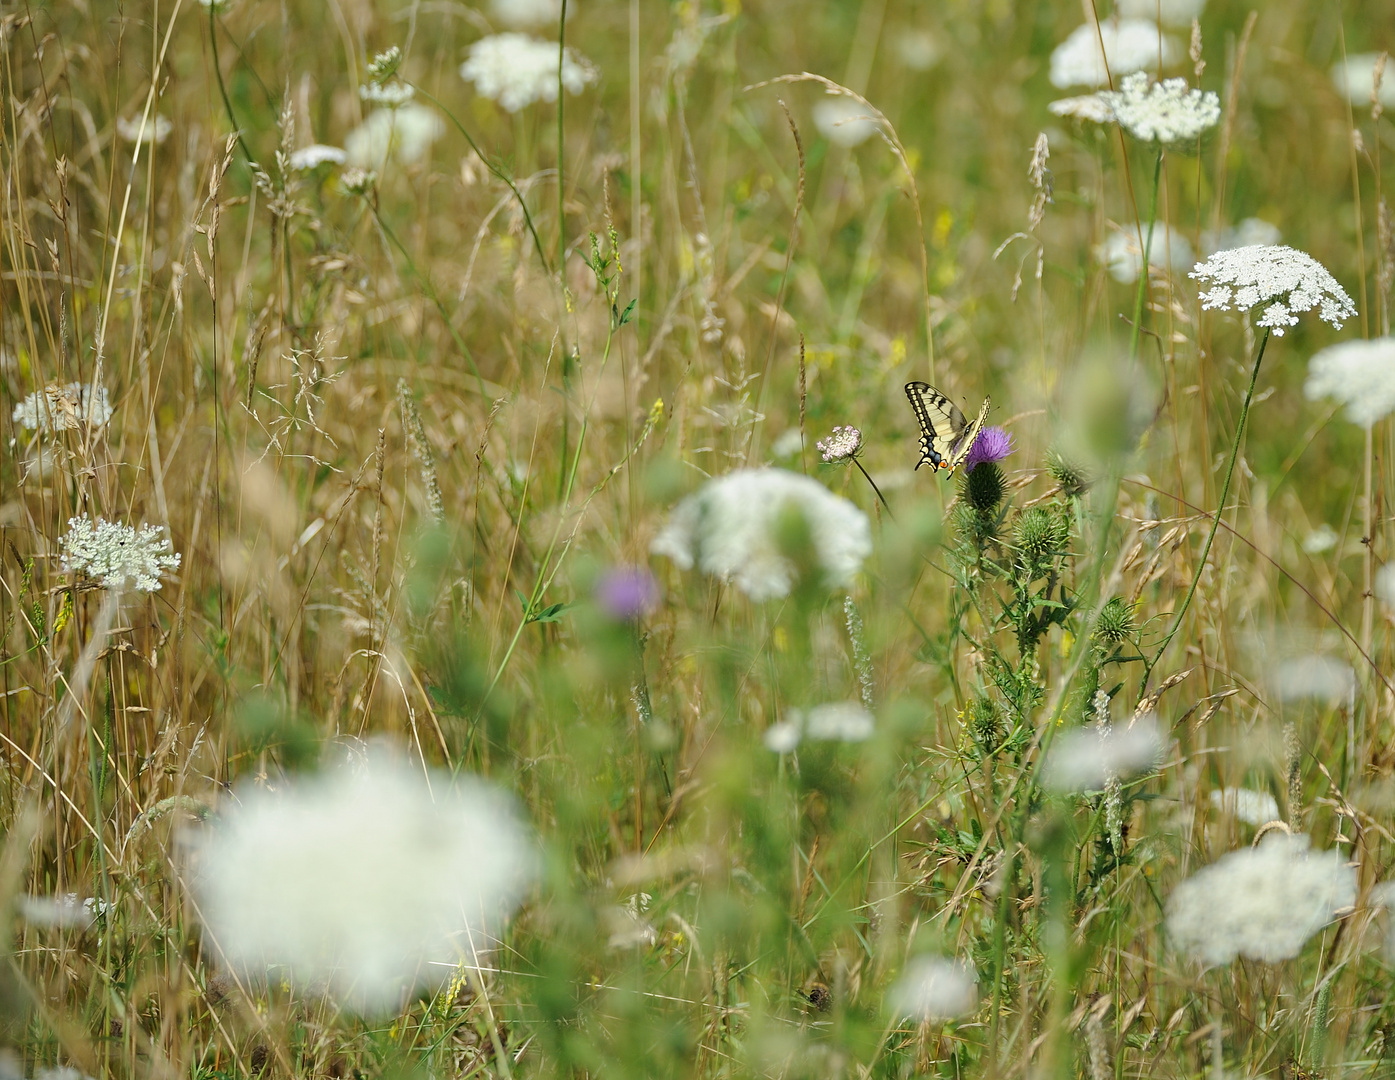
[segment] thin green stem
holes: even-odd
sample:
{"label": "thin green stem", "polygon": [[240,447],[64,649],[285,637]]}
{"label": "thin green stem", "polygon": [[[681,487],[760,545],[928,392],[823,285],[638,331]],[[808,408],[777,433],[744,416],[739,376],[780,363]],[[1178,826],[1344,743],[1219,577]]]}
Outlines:
{"label": "thin green stem", "polygon": [[886,499],[875,482],[858,460],[854,457],[852,459],[853,463],[863,475],[887,512],[888,516],[895,520]]}
{"label": "thin green stem", "polygon": [[1170,628],[1153,656],[1146,662],[1139,688],[1140,698],[1146,689],[1151,672],[1178,631],[1196,592],[1223,514],[1257,380],[1258,374],[1270,335],[1270,330],[1266,329],[1258,350],[1232,445],[1230,457],[1218,502],[1218,509],[1212,520],[1195,572],[1183,602],[1176,614]]}
{"label": "thin green stem", "polygon": [[567,0],[561,0],[559,23],[559,47],[557,113],[557,164],[558,250],[558,271],[562,278],[561,284],[565,291],[565,197],[564,174],[564,113],[565,91],[564,78],[565,56],[565,30],[567,14]]}
{"label": "thin green stem", "polygon": [[246,160],[255,165],[255,160],[241,133],[241,128],[237,121],[221,72],[216,29],[216,5],[209,5],[209,19],[210,39],[214,73],[224,107],[230,124]]}
{"label": "thin green stem", "polygon": [[1130,359],[1136,359],[1140,337],[1142,316],[1149,285],[1149,255],[1155,227],[1163,152],[1161,144],[1157,144],[1147,233],[1142,245],[1141,267],[1134,307],[1130,343]]}

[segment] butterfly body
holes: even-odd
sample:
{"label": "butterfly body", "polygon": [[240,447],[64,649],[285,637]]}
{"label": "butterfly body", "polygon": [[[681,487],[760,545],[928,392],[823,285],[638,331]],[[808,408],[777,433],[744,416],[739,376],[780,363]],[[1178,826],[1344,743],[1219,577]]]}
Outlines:
{"label": "butterfly body", "polygon": [[928,464],[937,471],[946,470],[951,472],[967,458],[987,419],[991,403],[986,397],[976,418],[970,423],[961,410],[941,392],[924,382],[913,381],[905,385],[905,391],[919,425],[920,457],[915,468]]}

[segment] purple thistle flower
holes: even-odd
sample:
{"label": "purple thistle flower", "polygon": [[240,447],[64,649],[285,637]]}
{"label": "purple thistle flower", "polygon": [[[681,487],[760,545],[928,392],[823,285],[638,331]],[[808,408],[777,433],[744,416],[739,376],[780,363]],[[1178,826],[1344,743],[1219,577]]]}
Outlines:
{"label": "purple thistle flower", "polygon": [[620,567],[609,570],[602,576],[595,589],[594,596],[600,607],[613,618],[619,621],[629,621],[636,620],[653,610],[659,600],[659,587],[652,574],[645,568]]}
{"label": "purple thistle flower", "polygon": [[1011,435],[1002,428],[994,426],[982,428],[964,461],[965,473],[970,472],[980,463],[1001,461],[1015,450]]}

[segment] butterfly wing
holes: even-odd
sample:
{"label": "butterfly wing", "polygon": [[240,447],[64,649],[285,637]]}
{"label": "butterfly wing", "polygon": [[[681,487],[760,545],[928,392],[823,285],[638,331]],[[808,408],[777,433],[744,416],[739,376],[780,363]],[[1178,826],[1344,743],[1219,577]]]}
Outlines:
{"label": "butterfly wing", "polygon": [[961,464],[967,457],[983,428],[990,410],[991,400],[986,397],[977,417],[967,428],[958,439],[948,459],[947,467],[951,472]]}
{"label": "butterfly wing", "polygon": [[966,418],[954,403],[936,389],[923,382],[910,382],[905,385],[905,391],[920,428],[919,442],[921,455],[915,468],[927,464],[936,469],[945,468],[962,441],[961,437],[968,425]]}

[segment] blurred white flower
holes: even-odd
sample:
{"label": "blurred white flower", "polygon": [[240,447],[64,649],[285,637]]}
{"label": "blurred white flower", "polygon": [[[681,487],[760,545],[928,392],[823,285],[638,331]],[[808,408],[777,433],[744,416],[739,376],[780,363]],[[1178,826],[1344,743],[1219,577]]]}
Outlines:
{"label": "blurred white flower", "polygon": [[1052,101],[1048,106],[1049,111],[1056,116],[1073,118],[1098,124],[1104,124],[1114,122],[1116,118],[1113,110],[1106,100],[1098,93],[1072,97]]}
{"label": "blurred white flower", "polygon": [[297,984],[314,987],[325,985],[366,1014],[397,1009],[404,991],[443,983],[461,965],[476,969],[532,877],[534,861],[528,834],[506,795],[468,777],[457,781],[446,773],[424,774],[374,747],[364,762],[341,766],[319,775],[300,777],[276,790],[244,786],[239,801],[199,846],[195,886],[207,932],[231,965],[253,974],[282,965]]}
{"label": "blurred white flower", "polygon": [[[650,546],[654,554],[670,557],[682,570],[696,566],[704,572],[733,584],[754,601],[787,596],[800,569],[781,548],[781,533],[796,531],[800,521],[808,532],[814,568],[828,587],[848,586],[872,551],[868,517],[849,501],[832,493],[817,481],[779,468],[739,470],[710,481],[698,492],[678,504],[667,523]],[[788,518],[796,519],[796,530],[785,530]]]}
{"label": "blurred white flower", "polygon": [[1381,907],[1387,910],[1386,953],[1387,960],[1395,963],[1395,881],[1387,881],[1374,885],[1369,894],[1369,904],[1373,907]]}
{"label": "blurred white flower", "polygon": [[763,736],[766,747],[776,753],[790,753],[805,738],[818,741],[861,742],[871,737],[875,729],[874,720],[870,712],[858,702],[837,702],[817,705],[806,710],[790,709],[787,719],[768,728]]}
{"label": "blurred white flower", "polygon": [[924,1022],[942,1021],[965,1015],[973,1011],[977,1001],[977,976],[972,966],[962,961],[938,956],[919,956],[911,960],[905,971],[890,990],[890,1001],[897,1014]]}
{"label": "blurred white flower", "polygon": [[99,519],[75,518],[68,521],[68,531],[60,540],[62,571],[80,572],[99,580],[105,589],[118,589],[132,587],[139,591],[152,592],[160,590],[162,573],[175,570],[180,566],[181,554],[172,552],[171,543],[162,526],[143,525],[138,533],[134,527]]}
{"label": "blurred white flower", "polygon": [[[561,17],[561,0],[491,0],[490,9],[495,18],[506,25],[513,26],[545,26],[556,27]],[[567,7],[567,16],[570,21],[575,9],[575,0],[569,0]]]}
{"label": "blurred white flower", "polygon": [[1123,77],[1118,91],[1102,91],[1097,95],[1111,110],[1122,127],[1141,140],[1168,143],[1194,139],[1218,122],[1220,115],[1219,97],[1213,92],[1190,89],[1185,79],[1174,78],[1154,83],[1146,72],[1140,71]]}
{"label": "blurred white flower", "polygon": [[[33,1075],[33,1080],[92,1080],[94,1079],[74,1066],[62,1065],[37,1069]],[[0,1080],[4,1080],[3,1073],[0,1073]]]}
{"label": "blurred white flower", "polygon": [[116,131],[124,141],[140,144],[162,144],[172,131],[172,123],[166,118],[157,114],[143,123],[141,117],[129,118],[121,117],[116,120]]}
{"label": "blurred white flower", "polygon": [[1146,715],[1126,727],[1078,727],[1062,731],[1056,735],[1042,766],[1042,782],[1047,788],[1058,791],[1094,791],[1104,789],[1110,780],[1149,771],[1160,762],[1163,751],[1162,741],[1156,722]]}
{"label": "blurred white flower", "polygon": [[112,410],[105,387],[73,382],[60,387],[55,384],[30,394],[14,408],[12,418],[15,423],[27,429],[48,433],[78,428],[88,424],[100,428],[111,418]]}
{"label": "blurred white flower", "polygon": [[1302,548],[1305,553],[1312,555],[1321,554],[1333,549],[1340,539],[1334,529],[1326,523],[1322,523],[1305,537],[1302,543]]}
{"label": "blurred white flower", "polygon": [[[1109,85],[1111,74],[1116,78],[1132,72],[1157,67],[1160,58],[1164,67],[1177,59],[1177,48],[1172,39],[1161,34],[1156,24],[1146,19],[1129,18],[1103,21],[1097,29],[1094,23],[1081,24],[1051,55],[1050,82],[1059,89],[1079,85],[1097,87]],[[1104,44],[1103,54],[1100,47],[1101,38]]]}
{"label": "blurred white flower", "polygon": [[780,754],[790,753],[797,747],[802,735],[800,725],[791,719],[772,724],[764,733],[763,740],[766,747],[773,752]]}
{"label": "blurred white flower", "polygon": [[1312,357],[1304,390],[1308,399],[1329,398],[1346,405],[1345,415],[1353,423],[1368,428],[1395,411],[1395,338],[1384,337],[1372,340],[1353,340],[1326,347]]}
{"label": "blurred white flower", "polygon": [[371,81],[359,86],[359,95],[361,100],[391,108],[397,108],[412,100],[415,92],[413,86],[394,78],[383,82]]}
{"label": "blurred white flower", "polygon": [[1268,793],[1245,788],[1228,787],[1223,789],[1213,789],[1210,793],[1210,801],[1216,809],[1250,825],[1259,826],[1279,819],[1279,811],[1276,800]]}
{"label": "blurred white flower", "polygon": [[1208,254],[1224,250],[1257,245],[1278,245],[1282,239],[1281,230],[1273,224],[1258,217],[1249,217],[1242,220],[1238,226],[1224,228],[1218,233],[1208,230],[1202,232],[1202,250]]}
{"label": "blurred white flower", "polygon": [[390,157],[402,164],[412,164],[424,157],[431,144],[445,132],[444,124],[433,109],[410,103],[399,108],[374,110],[358,128],[349,133],[345,140],[346,163],[362,169],[383,167]]}
{"label": "blurred white flower", "polygon": [[1395,608],[1395,563],[1387,563],[1377,572],[1373,590],[1378,598],[1389,608]]}
{"label": "blurred white flower", "polygon": [[1271,963],[1296,957],[1306,940],[1336,918],[1339,912],[1356,902],[1356,875],[1339,851],[1311,851],[1307,836],[1275,832],[1265,837],[1256,847],[1229,853],[1175,887],[1167,903],[1167,926],[1176,947],[1211,965],[1228,963],[1238,955]]}
{"label": "blurred white flower", "polygon": [[1317,654],[1312,654],[1287,659],[1274,665],[1271,674],[1275,692],[1281,701],[1293,701],[1307,699],[1338,702],[1348,699],[1356,689],[1356,677],[1350,665],[1335,657]]}
{"label": "blurred white flower", "polygon": [[784,430],[771,444],[771,454],[776,458],[786,458],[799,454],[804,447],[804,437],[799,428],[795,427]]}
{"label": "blurred white flower", "polygon": [[346,193],[352,195],[368,195],[377,183],[377,173],[371,170],[367,170],[354,166],[350,166],[344,170],[340,178],[340,187]]}
{"label": "blurred white flower", "polygon": [[1158,19],[1165,27],[1189,27],[1193,19],[1198,18],[1205,9],[1206,0],[1118,0],[1116,8],[1121,15],[1130,18]]}
{"label": "blurred white flower", "polygon": [[[1357,108],[1370,105],[1373,93],[1375,69],[1379,54],[1373,52],[1349,55],[1345,63],[1339,62],[1331,69],[1331,76],[1335,89]],[[1388,108],[1395,108],[1395,60],[1387,59],[1379,93],[1381,103]]]}
{"label": "blurred white flower", "polygon": [[321,144],[315,144],[292,151],[289,159],[289,165],[292,170],[301,171],[311,171],[325,164],[342,165],[347,161],[346,151],[337,147]]}
{"label": "blurred white flower", "polygon": [[[558,93],[559,71],[559,47],[557,43],[540,40],[523,33],[507,32],[480,39],[470,47],[468,58],[460,67],[460,76],[473,83],[481,96],[497,101],[506,111],[515,112],[537,101],[556,101]],[[584,58],[568,47],[561,63],[561,83],[570,94],[578,94],[598,78],[597,70]]]}
{"label": "blurred white flower", "polygon": [[814,108],[813,115],[816,128],[829,141],[845,147],[854,147],[879,132],[879,125],[866,106],[842,94],[823,98]]}
{"label": "blurred white flower", "polygon": [[1287,326],[1297,325],[1299,313],[1318,309],[1319,317],[1339,330],[1345,320],[1356,316],[1356,308],[1348,294],[1322,265],[1305,253],[1283,245],[1253,245],[1214,253],[1204,262],[1198,263],[1189,276],[1200,281],[1212,283],[1212,288],[1200,294],[1203,309],[1248,311],[1259,304],[1268,303],[1256,325],[1272,329],[1275,336],[1282,336]]}
{"label": "blurred white flower", "polygon": [[[1126,284],[1136,282],[1142,270],[1141,247],[1138,233],[1133,228],[1122,227],[1111,231],[1106,240],[1095,249],[1097,257],[1115,280]],[[1149,240],[1147,224],[1141,226],[1142,235],[1148,240],[1149,267],[1173,271],[1194,262],[1194,254],[1187,239],[1164,222],[1156,222]]]}
{"label": "blurred white flower", "polygon": [[110,911],[110,904],[100,898],[90,897],[83,898],[73,891],[62,895],[50,896],[18,896],[16,903],[17,911],[25,921],[33,925],[57,927],[88,927]]}
{"label": "blurred white flower", "polygon": [[908,68],[915,71],[928,71],[937,66],[944,54],[943,47],[935,35],[926,30],[909,30],[897,36],[896,49],[902,63]]}

